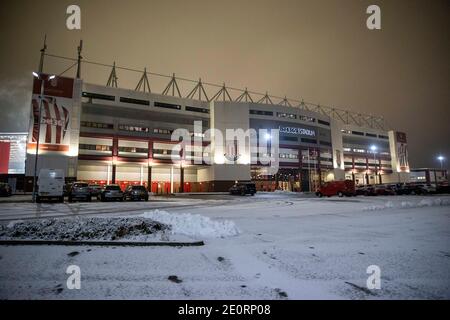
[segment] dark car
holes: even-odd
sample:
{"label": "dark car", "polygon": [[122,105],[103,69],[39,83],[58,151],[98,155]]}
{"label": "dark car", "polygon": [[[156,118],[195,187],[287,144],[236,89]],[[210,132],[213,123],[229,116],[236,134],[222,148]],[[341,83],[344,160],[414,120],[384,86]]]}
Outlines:
{"label": "dark car", "polygon": [[68,191],[68,200],[69,202],[73,202],[75,200],[80,200],[91,201],[91,194],[90,189],[88,183],[82,182],[73,182],[75,183],[71,184],[70,188]]}
{"label": "dark car", "polygon": [[124,195],[124,199],[127,200],[143,200],[148,201],[149,197],[148,192],[145,186],[139,185],[129,185],[125,190]]}
{"label": "dark car", "polygon": [[0,183],[0,196],[6,196],[8,197],[12,195],[12,190],[9,184],[5,183]]}
{"label": "dark car", "polygon": [[98,184],[89,184],[89,186],[90,192],[92,197],[97,197],[100,193],[102,189],[102,186]]}
{"label": "dark car", "polygon": [[399,183],[395,184],[393,188],[394,188],[396,194],[399,195],[406,195],[411,194],[411,193],[413,189],[408,185],[404,183]]}
{"label": "dark car", "polygon": [[446,184],[442,184],[437,186],[436,193],[441,194],[449,194],[450,192],[450,186]]}
{"label": "dark car", "polygon": [[112,200],[116,200],[123,201],[123,197],[124,195],[119,185],[106,185],[102,190],[97,197],[98,197],[99,200],[103,201]]}
{"label": "dark car", "polygon": [[356,195],[373,196],[374,196],[377,194],[374,187],[370,185],[366,185],[368,186],[360,186],[356,188]]}
{"label": "dark car", "polygon": [[233,195],[240,195],[244,196],[247,194],[249,194],[253,196],[256,192],[256,187],[255,183],[249,182],[240,182],[235,184],[229,189],[229,193]]}
{"label": "dark car", "polygon": [[378,185],[374,186],[374,191],[376,195],[395,195],[396,193],[396,192],[393,187],[392,187],[388,185]]}

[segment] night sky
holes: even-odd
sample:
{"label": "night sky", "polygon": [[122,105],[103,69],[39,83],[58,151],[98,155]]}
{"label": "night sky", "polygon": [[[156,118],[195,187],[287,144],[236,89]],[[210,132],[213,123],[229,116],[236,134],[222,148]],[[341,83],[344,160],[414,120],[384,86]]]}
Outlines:
{"label": "night sky", "polygon": [[[83,58],[109,64],[116,60],[118,65],[165,74],[176,72],[177,76],[217,83],[225,82],[231,86],[288,97],[385,117],[392,128],[408,133],[411,167],[438,167],[437,155],[442,153],[448,158],[444,166],[449,167],[450,107],[450,1],[392,0],[388,1],[330,0],[229,0],[225,1],[203,0],[143,0],[113,1],[107,0],[69,1],[1,0],[0,5],[0,106],[2,113],[0,120],[0,131],[26,131],[28,124],[32,71],[37,69],[44,33],[48,39],[48,53],[75,57],[79,38],[84,40]],[[87,82],[105,84],[110,71],[105,68],[83,65],[82,78]],[[81,6],[81,31],[69,31],[66,27],[66,7],[72,3]],[[372,4],[380,5],[382,14],[382,30],[368,30],[366,26],[366,8]],[[141,75],[118,70],[119,86],[134,89]],[[70,66],[70,62],[47,58],[44,71],[58,74]],[[153,92],[160,92],[168,81],[149,77]],[[193,84],[183,84],[181,90],[186,95],[192,88]],[[75,76],[74,67],[64,75]],[[215,93],[210,89],[209,97]]]}

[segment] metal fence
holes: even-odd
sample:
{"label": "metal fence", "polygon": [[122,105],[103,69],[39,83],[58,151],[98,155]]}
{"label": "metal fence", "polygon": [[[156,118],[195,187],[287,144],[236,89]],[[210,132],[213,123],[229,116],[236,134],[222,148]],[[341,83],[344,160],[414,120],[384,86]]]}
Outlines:
{"label": "metal fence", "polygon": [[[77,75],[79,75],[84,65],[92,65],[110,69],[109,76],[106,82],[106,86],[119,87],[118,75],[118,71],[123,71],[137,73],[141,75],[135,88],[126,88],[138,91],[152,93],[149,76],[151,80],[155,78],[164,79],[169,82],[160,93],[160,94],[209,102],[214,101],[252,102],[265,104],[280,105],[314,112],[322,114],[348,125],[353,125],[381,130],[389,130],[384,117],[353,112],[340,108],[311,103],[306,101],[272,95],[267,92],[263,93],[249,90],[247,88],[243,89],[228,86],[224,83],[221,85],[202,81],[202,79],[194,80],[176,76],[175,74],[167,75],[148,71],[147,69],[141,70],[120,66],[114,62],[112,65],[83,59],[79,55],[79,59],[51,54],[43,52],[41,60],[46,57],[72,62],[72,64],[58,75],[63,75],[77,65]],[[183,95],[180,86],[193,86],[187,95]]]}

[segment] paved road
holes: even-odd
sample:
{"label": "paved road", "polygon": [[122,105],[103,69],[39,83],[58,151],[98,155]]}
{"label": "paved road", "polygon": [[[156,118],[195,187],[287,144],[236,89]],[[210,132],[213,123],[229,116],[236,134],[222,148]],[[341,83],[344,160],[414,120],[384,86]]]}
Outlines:
{"label": "paved road", "polygon": [[292,193],[260,193],[253,197],[249,196],[244,197],[225,194],[188,194],[169,197],[155,196],[150,198],[148,202],[141,201],[135,202],[101,202],[94,200],[92,202],[56,203],[43,203],[37,204],[31,203],[31,195],[19,196],[14,196],[10,198],[2,198],[0,202],[0,221],[22,220],[51,217],[66,217],[96,215],[106,214],[111,215],[134,215],[145,211],[159,209],[171,209],[207,207],[213,207],[228,204],[273,201],[277,199],[304,199],[312,196]]}
{"label": "paved road", "polygon": [[[171,213],[191,213],[209,217],[215,221],[233,220],[242,233],[233,237],[204,239],[206,246],[191,248],[143,248],[26,246],[0,247],[0,299],[26,298],[61,299],[260,299],[339,298],[362,299],[450,299],[450,266],[449,233],[450,213],[448,205],[426,205],[441,197],[373,197],[310,199],[292,195],[260,194],[254,197],[240,197],[209,199],[171,199],[167,202],[129,203],[80,203],[47,205],[55,214],[62,213],[68,217],[75,208],[79,208],[78,214],[93,214],[102,212],[117,215],[138,213],[153,206],[164,206]],[[74,264],[80,266],[82,273],[82,290],[68,290],[66,268]],[[371,265],[378,265],[381,271],[381,289],[373,291],[366,290],[367,268]],[[36,209],[27,203],[31,217]],[[170,281],[169,276],[177,276],[181,282]],[[24,209],[23,205],[15,207],[17,213]],[[366,210],[377,205],[378,209]]]}

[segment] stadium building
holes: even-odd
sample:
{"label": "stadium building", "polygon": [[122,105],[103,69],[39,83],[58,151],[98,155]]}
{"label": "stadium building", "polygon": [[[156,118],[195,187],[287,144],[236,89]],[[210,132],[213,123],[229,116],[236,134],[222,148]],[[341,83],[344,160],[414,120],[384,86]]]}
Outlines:
{"label": "stadium building", "polygon": [[[161,93],[151,92],[147,75],[151,74],[145,70],[135,90],[118,88],[116,68],[114,64],[107,85],[90,84],[80,79],[80,67],[75,78],[59,76],[51,79],[42,72],[34,79],[25,173],[27,183],[32,183],[36,148],[39,139],[38,168],[62,168],[68,181],[80,180],[101,184],[117,183],[124,187],[129,184],[143,184],[155,193],[226,191],[235,181],[254,180],[258,190],[275,190],[306,191],[315,190],[323,181],[353,179],[358,185],[409,181],[409,170],[406,134],[387,129],[382,118],[297,101],[243,90],[232,98],[229,87],[219,85],[209,98],[200,79],[187,96],[182,96],[175,74]],[[268,170],[272,164],[258,162],[258,149],[252,147],[239,149],[234,141],[225,141],[224,149],[216,148],[213,138],[204,140],[207,129],[232,129],[279,130],[278,170],[275,174]],[[201,139],[200,144],[188,144],[182,149],[173,148],[179,142],[171,140],[172,133],[179,128],[186,129],[194,139]],[[271,136],[257,136],[258,143],[274,144]],[[201,124],[201,131],[195,128],[195,124]],[[42,106],[40,95],[43,89]]]}

